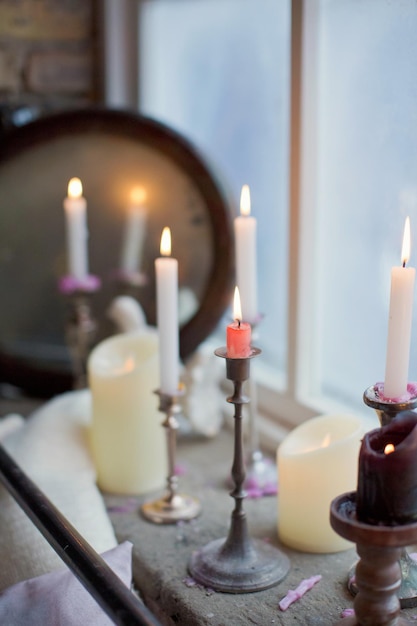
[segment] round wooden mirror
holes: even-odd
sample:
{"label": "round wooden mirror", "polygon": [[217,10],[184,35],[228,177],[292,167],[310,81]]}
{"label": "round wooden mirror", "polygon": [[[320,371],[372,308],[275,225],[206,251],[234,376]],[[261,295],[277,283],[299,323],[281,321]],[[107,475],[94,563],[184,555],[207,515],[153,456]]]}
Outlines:
{"label": "round wooden mirror", "polygon": [[76,176],[81,179],[87,204],[89,239],[88,247],[90,272],[101,277],[102,287],[93,300],[94,313],[99,322],[101,339],[112,331],[105,314],[112,299],[122,291],[116,276],[120,268],[128,206],[133,188],[139,187],[144,191],[146,216],[144,243],[139,267],[147,281],[134,292],[150,324],[155,324],[155,298],[154,259],[158,256],[161,233],[164,226],[170,226],[172,235],[172,253],[179,261],[179,289],[185,294],[180,335],[181,358],[186,358],[216,326],[230,302],[233,250],[231,231],[232,209],[224,193],[203,159],[183,137],[160,123],[139,115],[118,111],[90,109],[53,114],[10,131],[2,138],[0,150],[0,281],[2,297],[2,313],[0,317],[0,380],[20,386],[31,394],[51,395],[70,387],[70,364],[64,340],[65,302],[57,287],[60,277],[67,273],[65,222],[63,203],[69,179]]}

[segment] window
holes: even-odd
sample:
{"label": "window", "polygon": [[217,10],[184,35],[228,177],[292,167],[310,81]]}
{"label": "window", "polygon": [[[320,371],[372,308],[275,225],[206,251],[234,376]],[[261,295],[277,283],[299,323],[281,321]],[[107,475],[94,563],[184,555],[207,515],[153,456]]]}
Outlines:
{"label": "window", "polygon": [[[417,5],[414,0],[235,0],[141,0],[139,27],[139,87],[141,111],[167,122],[191,139],[221,173],[238,203],[241,185],[247,183],[251,186],[252,212],[258,219],[259,308],[266,316],[259,328],[259,344],[263,350],[259,398],[267,412],[291,425],[316,413],[341,408],[370,414],[362,402],[363,389],[384,378],[391,266],[399,264],[405,215],[410,215],[415,244],[410,264],[417,265],[417,83],[414,76],[417,63]],[[409,379],[417,379],[417,309],[415,305]]]}

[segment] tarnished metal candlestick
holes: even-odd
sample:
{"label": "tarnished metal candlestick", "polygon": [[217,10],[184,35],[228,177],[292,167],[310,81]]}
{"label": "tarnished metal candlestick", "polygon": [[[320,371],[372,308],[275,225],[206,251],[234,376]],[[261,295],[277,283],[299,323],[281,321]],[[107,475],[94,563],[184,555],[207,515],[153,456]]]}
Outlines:
{"label": "tarnished metal candlestick", "polygon": [[[364,403],[376,411],[381,426],[384,426],[392,421],[401,412],[415,409],[417,406],[417,383],[408,383],[407,397],[398,401],[391,401],[383,398],[383,384],[376,384],[366,389],[363,396]],[[401,579],[401,583],[398,595],[400,599],[401,607],[408,608],[417,606],[417,562],[411,558],[404,547],[401,551],[400,557]],[[357,579],[355,572],[356,567],[354,565],[349,574],[348,581],[348,589],[354,595],[358,592]]]}
{"label": "tarnished metal candlestick", "polygon": [[288,573],[290,565],[288,558],[277,549],[261,540],[250,538],[247,527],[246,515],[243,509],[243,501],[246,496],[243,486],[245,477],[242,424],[242,406],[249,401],[242,393],[243,382],[249,378],[250,359],[260,353],[259,349],[253,347],[251,355],[247,358],[228,358],[226,348],[220,348],[215,351],[216,355],[226,359],[227,378],[234,383],[234,394],[226,400],[235,405],[234,424],[234,455],[232,467],[232,477],[235,485],[230,495],[235,499],[235,507],[232,513],[228,537],[215,540],[193,552],[188,566],[191,575],[199,583],[215,590],[231,593],[242,593],[259,591],[277,585]]}
{"label": "tarnished metal candlestick", "polygon": [[334,499],[331,505],[330,521],[333,529],[345,539],[355,542],[360,559],[356,569],[357,593],[354,602],[355,616],[341,619],[336,626],[411,626],[412,622],[400,616],[400,602],[398,595],[401,583],[401,570],[399,561],[402,547],[417,541],[417,523],[394,526],[373,525],[357,521],[356,515],[356,494],[352,492],[340,496]]}
{"label": "tarnished metal candlestick", "polygon": [[[257,490],[260,494],[264,495],[276,493],[277,487],[277,467],[273,460],[265,457],[260,447],[257,413],[258,409],[256,381],[250,377],[248,381],[248,392],[249,397],[248,410],[248,451],[246,463],[246,471],[245,488]],[[257,328],[262,318],[261,315],[252,325],[252,339],[256,340],[257,334]]]}
{"label": "tarnished metal candlestick", "polygon": [[168,524],[190,520],[198,516],[201,511],[201,506],[199,501],[195,498],[185,494],[178,493],[178,478],[175,472],[176,446],[176,432],[179,426],[176,415],[181,412],[181,407],[177,400],[183,393],[180,388],[177,396],[170,395],[157,391],[160,401],[159,410],[165,414],[166,418],[162,425],[166,429],[167,439],[168,465],[167,490],[166,495],[161,498],[145,503],[141,508],[142,515],[149,521],[159,524]]}
{"label": "tarnished metal candlestick", "polygon": [[118,270],[113,273],[114,278],[118,284],[119,290],[121,294],[127,296],[136,297],[138,292],[140,288],[145,286],[148,282],[146,274],[142,272],[131,272],[123,270]]}
{"label": "tarnished metal candlestick", "polygon": [[68,315],[65,330],[65,338],[70,355],[74,382],[73,385],[74,389],[84,389],[87,385],[87,360],[97,332],[97,323],[92,313],[91,298],[93,294],[99,290],[101,283],[97,276],[89,275],[84,280],[79,280],[71,276],[64,276],[59,283],[59,291],[68,298]]}

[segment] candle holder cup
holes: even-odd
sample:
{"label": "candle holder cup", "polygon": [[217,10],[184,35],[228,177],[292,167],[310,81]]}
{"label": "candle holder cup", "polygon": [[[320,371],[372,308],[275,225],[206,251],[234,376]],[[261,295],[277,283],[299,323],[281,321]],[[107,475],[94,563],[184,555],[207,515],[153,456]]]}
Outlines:
{"label": "candle holder cup", "polygon": [[[384,398],[382,384],[376,384],[366,389],[363,395],[364,403],[376,411],[381,427],[389,424],[396,416],[405,411],[411,411],[417,407],[417,383],[409,383],[407,390],[407,395],[397,401],[394,401]],[[401,576],[401,581],[398,593],[400,601],[401,608],[417,607],[417,562],[409,556],[405,546],[400,550],[399,561]],[[358,594],[358,587],[356,571],[357,564],[351,568],[348,577],[348,589],[352,595]]]}
{"label": "candle holder cup", "polygon": [[167,490],[165,495],[161,498],[144,503],[141,508],[141,514],[147,520],[157,524],[172,524],[181,521],[187,521],[193,519],[199,515],[201,511],[201,506],[199,500],[186,494],[178,493],[178,477],[175,472],[176,446],[176,435],[179,425],[176,417],[181,411],[181,407],[177,399],[185,393],[181,387],[176,396],[156,391],[159,397],[159,410],[164,413],[166,417],[162,425],[166,429],[167,441],[168,465]]}
{"label": "candle holder cup", "polygon": [[91,299],[93,294],[100,289],[100,279],[93,275],[89,275],[83,280],[79,280],[71,276],[64,276],[59,283],[59,290],[68,299],[68,313],[65,328],[66,343],[70,354],[73,377],[73,389],[83,389],[87,387],[87,360],[97,334],[97,323],[93,315]]}
{"label": "candle holder cup", "polygon": [[234,455],[231,474],[235,485],[230,494],[235,499],[235,507],[232,513],[228,537],[212,541],[202,548],[193,552],[188,566],[190,573],[197,582],[218,591],[230,593],[244,593],[258,591],[269,588],[279,583],[288,573],[290,565],[288,558],[282,552],[263,541],[250,538],[247,526],[246,515],[243,509],[243,501],[246,496],[243,486],[245,478],[242,425],[242,406],[249,401],[242,393],[242,383],[249,378],[250,359],[261,353],[259,349],[253,347],[249,358],[228,358],[226,348],[220,348],[215,351],[215,355],[226,359],[226,376],[234,385],[234,393],[226,400],[235,406],[234,423]]}
{"label": "candle holder cup", "polygon": [[402,581],[402,573],[400,565],[400,556],[403,547],[417,540],[417,522],[395,526],[374,525],[358,521],[356,515],[356,494],[352,492],[337,497],[331,502],[330,521],[333,529],[345,539],[355,542],[360,559],[356,567],[356,579],[357,591],[354,602],[355,616],[341,619],[336,626],[409,626],[413,623],[400,615],[401,604],[398,595]]}

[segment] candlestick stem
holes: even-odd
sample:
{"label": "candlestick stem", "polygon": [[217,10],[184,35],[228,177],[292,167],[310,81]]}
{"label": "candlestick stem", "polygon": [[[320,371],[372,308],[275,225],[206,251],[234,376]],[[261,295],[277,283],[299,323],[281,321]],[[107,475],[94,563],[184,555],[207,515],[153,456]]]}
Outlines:
{"label": "candlestick stem", "polygon": [[[410,398],[397,402],[384,399],[380,394],[378,385],[373,385],[365,390],[363,397],[364,403],[368,406],[374,409],[382,426],[389,424],[398,414],[417,407],[417,395],[410,394]],[[417,607],[417,562],[408,555],[405,546],[400,550],[399,563],[401,573],[400,586],[398,594],[402,608]],[[356,595],[358,591],[356,568],[354,564],[348,575],[348,589],[352,595]],[[414,383],[411,387],[415,387]]]}
{"label": "candlestick stem", "polygon": [[167,488],[166,494],[161,498],[147,502],[141,507],[141,514],[149,521],[159,524],[169,524],[193,519],[199,515],[201,511],[201,507],[200,503],[197,499],[185,494],[178,493],[178,477],[175,472],[176,454],[176,432],[178,428],[178,422],[176,417],[181,411],[181,407],[178,401],[178,397],[183,394],[182,388],[176,396],[157,391],[160,401],[159,410],[165,414],[165,419],[162,425],[166,430],[168,467]]}
{"label": "candlestick stem", "polygon": [[356,570],[357,594],[354,601],[355,617],[345,618],[338,622],[336,626],[411,626],[412,622],[400,616],[400,602],[397,594],[401,584],[401,570],[399,562],[402,547],[413,541],[417,541],[417,523],[395,526],[384,526],[367,524],[356,520],[356,494],[352,492],[340,496],[334,499],[331,505],[331,514],[330,519],[332,527],[337,533],[347,540],[355,542],[360,558]]}
{"label": "candlestick stem", "polygon": [[82,389],[87,387],[87,360],[95,338],[97,329],[97,323],[93,316],[90,298],[90,294],[78,291],[70,295],[69,310],[66,326],[66,340],[71,359],[73,378],[73,385],[74,389]]}
{"label": "candlestick stem", "polygon": [[249,360],[261,352],[254,347],[249,358],[227,358],[227,350],[222,348],[215,351],[216,355],[226,359],[226,373],[229,380],[233,381],[234,391],[227,401],[234,404],[234,449],[231,473],[235,485],[230,494],[235,500],[235,506],[231,516],[230,528],[226,538],[215,540],[193,553],[189,563],[189,571],[196,581],[205,586],[220,591],[231,593],[242,593],[258,591],[277,585],[289,571],[289,559],[277,549],[257,539],[250,539],[243,503],[246,493],[243,487],[245,476],[242,423],[242,406],[250,400],[242,393],[243,382],[249,378]]}

